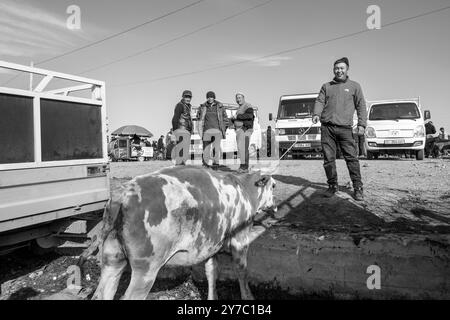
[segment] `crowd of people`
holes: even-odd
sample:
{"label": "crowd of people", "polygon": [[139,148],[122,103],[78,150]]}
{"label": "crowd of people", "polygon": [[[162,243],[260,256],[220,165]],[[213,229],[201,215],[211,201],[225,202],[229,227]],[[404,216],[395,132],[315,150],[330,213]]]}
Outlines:
{"label": "crowd of people", "polygon": [[[220,153],[215,152],[216,148],[212,148],[211,145],[218,142],[217,138],[224,139],[228,128],[233,128],[236,132],[237,151],[240,161],[240,166],[237,172],[242,173],[248,172],[249,168],[249,152],[250,138],[253,132],[254,110],[251,104],[245,101],[245,95],[239,91],[235,96],[238,108],[234,117],[229,118],[222,103],[216,99],[216,95],[212,90],[206,93],[206,101],[199,106],[198,128],[199,134],[202,140],[203,152],[202,163],[205,168],[217,169],[219,166]],[[172,132],[181,129],[193,135],[193,122],[191,116],[191,107],[192,92],[186,89],[182,94],[182,100],[176,104],[172,121]],[[175,143],[179,142],[175,137]],[[209,163],[212,157],[212,164]]]}

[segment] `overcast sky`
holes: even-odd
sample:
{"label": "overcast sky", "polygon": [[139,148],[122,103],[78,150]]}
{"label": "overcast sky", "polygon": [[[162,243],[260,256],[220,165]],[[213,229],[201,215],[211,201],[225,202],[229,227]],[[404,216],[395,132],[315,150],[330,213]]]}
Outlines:
{"label": "overcast sky", "polygon": [[[284,94],[317,92],[322,84],[332,78],[332,62],[346,55],[350,61],[350,77],[360,83],[367,100],[420,97],[424,109],[430,109],[436,128],[444,126],[450,134],[450,104],[449,99],[450,77],[450,9],[357,35],[256,61],[185,76],[171,77],[221,65],[253,59],[278,52],[331,39],[366,29],[367,8],[371,4],[380,5],[382,24],[414,16],[450,5],[450,0],[340,0],[316,0],[312,1],[274,0],[265,5],[223,22],[221,20],[268,0],[206,0],[194,6],[120,36],[40,65],[39,67],[107,81],[107,104],[111,131],[125,124],[137,124],[145,127],[158,136],[169,131],[174,107],[184,89],[192,89],[194,106],[204,102],[206,91],[213,90],[221,102],[234,102],[234,94],[238,91],[245,92],[248,101],[260,108],[260,116],[264,128],[269,124],[268,113],[277,111],[279,97]],[[133,0],[123,1],[101,0],[0,0],[0,59],[21,64],[42,61],[137,25],[192,3],[197,0]],[[212,27],[142,54],[90,72],[85,71],[159,45],[167,41],[214,23]],[[77,4],[81,9],[81,30],[69,30],[66,26],[67,6]],[[10,86],[24,86],[28,81],[23,77],[13,81]],[[11,78],[11,74],[0,70],[0,84]]]}

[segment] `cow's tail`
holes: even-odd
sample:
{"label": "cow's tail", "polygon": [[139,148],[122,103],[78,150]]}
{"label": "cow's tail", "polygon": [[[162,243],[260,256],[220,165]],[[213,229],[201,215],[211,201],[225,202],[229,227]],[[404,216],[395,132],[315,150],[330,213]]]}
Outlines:
{"label": "cow's tail", "polygon": [[113,229],[116,221],[118,217],[122,215],[122,204],[117,208],[113,208],[111,199],[106,204],[104,211],[102,221],[95,227],[99,229],[92,233],[93,234],[91,243],[88,248],[86,248],[80,256],[78,263],[80,267],[84,264],[89,257],[93,255],[98,251],[101,255],[101,248],[104,242]]}

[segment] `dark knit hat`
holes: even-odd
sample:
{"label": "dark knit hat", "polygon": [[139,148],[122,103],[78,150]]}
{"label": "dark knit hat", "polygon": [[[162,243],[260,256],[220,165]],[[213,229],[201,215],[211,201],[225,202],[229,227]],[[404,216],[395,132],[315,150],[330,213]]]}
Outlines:
{"label": "dark knit hat", "polygon": [[191,97],[192,99],[192,92],[190,90],[186,90],[184,91],[183,92],[182,97]]}
{"label": "dark knit hat", "polygon": [[334,63],[334,67],[337,64],[341,63],[345,63],[349,68],[349,61],[347,57],[342,57],[344,58],[341,58],[337,60]]}
{"label": "dark knit hat", "polygon": [[214,92],[212,91],[208,91],[210,92],[207,92],[206,96],[207,100],[208,98],[212,98],[216,99],[216,96]]}

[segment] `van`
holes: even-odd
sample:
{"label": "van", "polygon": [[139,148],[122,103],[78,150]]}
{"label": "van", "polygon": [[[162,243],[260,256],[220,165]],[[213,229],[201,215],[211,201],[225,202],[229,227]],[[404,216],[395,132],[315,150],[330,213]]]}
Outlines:
{"label": "van", "polygon": [[418,160],[423,160],[424,156],[424,150],[426,137],[425,132],[424,121],[431,117],[430,111],[426,111],[422,114],[419,97],[416,99],[405,99],[374,101],[368,101],[368,116],[365,145],[368,159],[376,159],[381,155],[399,155],[406,154],[414,156]]}
{"label": "van", "polygon": [[[322,150],[321,141],[321,125],[319,121],[316,125],[312,123],[312,117],[314,110],[314,105],[319,93],[284,95],[280,97],[277,116],[275,119],[275,139],[279,146],[279,155],[281,156],[295,143],[287,155],[291,155],[294,158],[307,155],[321,155]],[[273,121],[273,115],[269,113],[269,121]]]}

